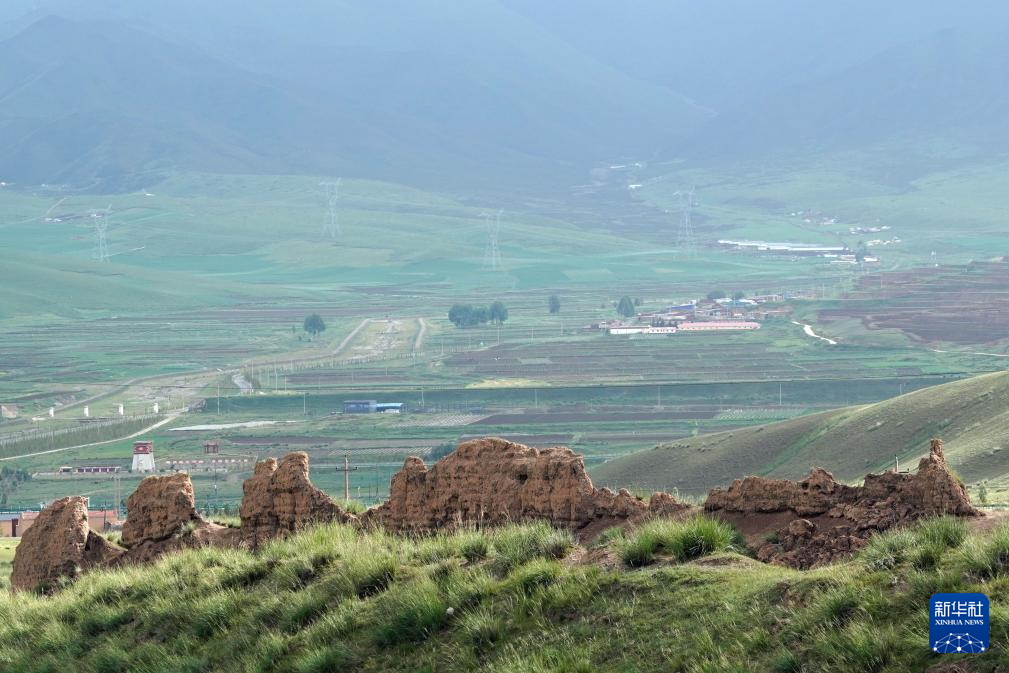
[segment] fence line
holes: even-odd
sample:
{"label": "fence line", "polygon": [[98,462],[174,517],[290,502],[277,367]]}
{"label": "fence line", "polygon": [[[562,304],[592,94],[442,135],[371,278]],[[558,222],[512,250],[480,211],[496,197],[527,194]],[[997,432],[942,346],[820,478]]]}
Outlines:
{"label": "fence line", "polygon": [[48,448],[56,448],[58,438],[79,436],[83,435],[88,438],[93,435],[97,436],[94,441],[103,441],[104,430],[126,426],[143,426],[158,419],[162,415],[152,414],[125,417],[121,419],[111,419],[100,421],[94,421],[82,426],[63,428],[56,430],[33,429],[20,431],[16,433],[0,437],[0,453],[10,448],[27,444],[33,444],[42,445]]}

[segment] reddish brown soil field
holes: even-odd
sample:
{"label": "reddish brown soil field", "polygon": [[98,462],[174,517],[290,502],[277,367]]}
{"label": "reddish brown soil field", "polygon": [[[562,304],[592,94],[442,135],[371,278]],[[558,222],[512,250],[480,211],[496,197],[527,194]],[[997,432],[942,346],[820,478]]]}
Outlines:
{"label": "reddish brown soil field", "polygon": [[1009,262],[977,262],[964,266],[950,266],[914,269],[907,272],[872,274],[861,278],[855,291],[845,297],[840,308],[821,311],[818,317],[823,324],[842,318],[858,318],[869,329],[898,329],[921,342],[947,342],[965,345],[981,345],[1009,337]]}

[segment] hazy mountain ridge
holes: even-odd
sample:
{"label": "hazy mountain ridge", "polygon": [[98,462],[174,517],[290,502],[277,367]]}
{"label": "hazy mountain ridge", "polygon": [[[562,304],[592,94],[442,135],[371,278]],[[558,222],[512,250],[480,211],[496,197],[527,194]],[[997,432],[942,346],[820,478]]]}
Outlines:
{"label": "hazy mountain ridge", "polygon": [[[168,41],[177,30],[161,24],[157,35],[115,21],[95,22],[43,17],[1,44],[4,137],[12,139],[0,151],[0,173],[16,181],[89,183],[97,177],[105,188],[130,184],[129,175],[153,169],[358,175],[418,183],[487,182],[505,175],[522,184],[557,178],[561,184],[585,176],[593,164],[621,153],[646,153],[658,137],[667,141],[704,118],[704,111],[661,87],[638,82],[587,58],[492,3],[459,19],[430,33],[399,27],[381,39],[382,9],[349,2],[355,21],[376,34],[354,43],[352,30],[346,28],[329,44],[319,46],[318,35],[309,35],[300,51],[287,35],[277,39],[277,60],[267,72],[252,70],[264,63],[249,56],[250,44],[206,49],[201,30],[185,44]],[[264,19],[248,33],[250,40],[267,27]]]}
{"label": "hazy mountain ridge", "polygon": [[955,146],[960,154],[1003,152],[1009,148],[1005,140],[1009,125],[1009,99],[1003,85],[1009,75],[1009,49],[1003,39],[960,30],[945,30],[867,57],[865,61],[825,77],[777,91],[720,115],[699,132],[694,154],[719,159],[773,155],[850,151],[888,142],[907,151],[910,156],[925,153],[931,144]]}

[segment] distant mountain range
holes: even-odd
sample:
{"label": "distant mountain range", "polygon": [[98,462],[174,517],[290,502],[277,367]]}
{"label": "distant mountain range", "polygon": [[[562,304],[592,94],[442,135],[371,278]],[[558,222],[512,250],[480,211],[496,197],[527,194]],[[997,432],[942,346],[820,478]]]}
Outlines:
{"label": "distant mountain range", "polygon": [[592,167],[622,159],[683,159],[720,162],[782,154],[857,150],[896,139],[913,154],[1002,153],[1009,109],[1003,87],[1009,67],[1009,51],[1000,37],[978,37],[1004,11],[984,0],[985,11],[962,12],[898,2],[884,10],[862,0],[833,9],[813,9],[798,0],[784,0],[766,8],[732,0],[693,5],[655,0],[539,3],[528,0],[473,0],[458,4],[427,0],[307,0],[294,8],[274,0],[252,3],[235,0],[158,2],[49,0],[13,0],[0,8],[0,179],[24,183],[62,183],[111,191],[152,184],[164,173],[189,170],[371,177],[448,190],[560,187],[586,180]]}
{"label": "distant mountain range", "polygon": [[706,112],[665,88],[636,80],[580,54],[515,14],[473,2],[473,11],[442,10],[466,25],[443,25],[426,16],[425,25],[438,25],[439,31],[399,24],[401,36],[380,44],[381,6],[354,2],[363,35],[357,44],[351,31],[315,49],[308,33],[302,54],[283,41],[276,52],[276,63],[265,63],[244,44],[209,52],[193,40],[175,41],[123,23],[84,21],[45,16],[0,43],[0,178],[22,182],[73,183],[115,189],[151,183],[151,173],[178,170],[355,175],[442,186],[557,181],[584,179],[593,164],[624,156],[640,156],[669,143],[704,119]]}
{"label": "distant mountain range", "polygon": [[1002,38],[946,30],[872,56],[865,61],[822,78],[789,87],[755,99],[722,114],[699,132],[694,152],[720,158],[788,153],[810,153],[844,151],[885,144],[915,155],[944,154],[948,158],[969,153],[1003,153],[1009,150],[1009,44]]}

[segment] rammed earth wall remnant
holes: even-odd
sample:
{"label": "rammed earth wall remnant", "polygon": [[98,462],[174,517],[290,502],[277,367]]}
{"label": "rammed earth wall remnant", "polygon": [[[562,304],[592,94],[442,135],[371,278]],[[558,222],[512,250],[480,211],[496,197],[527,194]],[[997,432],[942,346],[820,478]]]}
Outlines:
{"label": "rammed earth wall remnant", "polygon": [[254,548],[265,541],[300,529],[313,523],[336,521],[345,523],[356,522],[356,517],[346,512],[327,495],[312,484],[309,478],[309,456],[304,452],[295,452],[287,455],[278,463],[275,459],[269,458],[256,464],[254,475],[245,481],[243,488],[243,497],[240,509],[242,544]]}
{"label": "rammed earth wall remnant", "polygon": [[148,562],[170,552],[207,545],[256,547],[265,540],[284,535],[314,522],[333,521],[350,522],[355,520],[312,484],[308,477],[308,455],[300,452],[287,455],[279,464],[272,458],[257,464],[255,474],[246,481],[241,509],[242,530],[235,530],[206,521],[196,510],[193,486],[188,475],[182,473],[145,478],[127,501],[127,518],[122,531],[123,548],[114,545],[88,527],[86,499],[80,497],[60,499],[45,508],[23,538],[16,551],[11,590],[54,590],[64,578],[73,579],[82,571],[92,567]]}
{"label": "rammed earth wall remnant", "polygon": [[161,541],[178,535],[189,525],[193,526],[206,523],[202,516],[196,511],[194,490],[189,476],[184,473],[178,473],[168,476],[153,476],[145,478],[134,493],[129,496],[127,503],[128,516],[122,527],[122,541],[125,546],[132,547],[145,541]]}
{"label": "rammed earth wall remnant", "polygon": [[[203,545],[258,547],[265,541],[322,521],[359,522],[310,482],[307,453],[299,452],[257,463],[255,473],[244,483],[240,531],[206,522],[196,510],[192,483],[185,473],[145,479],[128,501],[128,517],[123,529],[124,550],[89,529],[84,497],[61,498],[44,509],[18,545],[11,580],[12,590],[54,591],[62,581],[93,567],[145,562],[172,551]],[[668,494],[656,492],[647,503],[625,491],[594,488],[581,457],[566,448],[535,449],[494,437],[464,442],[459,448],[430,467],[412,456],[392,479],[389,500],[361,515],[361,522],[401,532],[426,532],[462,525],[489,525],[533,519],[546,520],[589,538],[608,527],[637,521],[650,516],[672,516],[691,509]],[[917,474],[867,475],[863,487],[844,486],[820,468],[799,482],[748,477],[710,493],[704,510],[741,528],[762,560],[803,568],[830,562],[860,548],[872,533],[931,515],[979,516],[965,490],[946,465],[940,441],[934,439],[929,456],[921,460]]]}
{"label": "rammed earth wall remnant", "polygon": [[[408,457],[403,468],[392,478],[389,501],[364,513],[363,520],[394,531],[423,532],[461,525],[487,525],[534,519],[547,520],[582,534],[648,514],[650,506],[625,490],[595,489],[586,472],[582,457],[563,447],[538,449],[496,438],[484,438],[466,442],[429,468],[419,457]],[[665,514],[687,507],[667,496],[655,501]]]}
{"label": "rammed earth wall remnant", "polygon": [[153,476],[145,478],[127,500],[127,517],[122,530],[122,544],[128,548],[125,554],[115,560],[117,564],[147,562],[168,553],[178,550],[215,544],[225,546],[231,542],[230,530],[224,527],[207,521],[196,511],[194,490],[188,473],[177,473],[166,476]]}
{"label": "rammed earth wall remnant", "polygon": [[971,504],[967,491],[946,465],[940,440],[932,440],[930,454],[921,460],[916,474],[890,472],[866,475],[863,487],[854,487],[839,483],[825,470],[815,467],[806,478],[798,482],[752,477],[734,481],[727,489],[712,489],[704,506],[705,511],[736,525],[744,532],[761,560],[801,568],[817,566],[845,557],[861,548],[873,533],[909,523],[921,517],[943,515],[973,517],[983,515]]}
{"label": "rammed earth wall remnant", "polygon": [[11,589],[15,591],[24,590],[36,590],[49,593],[57,589],[61,581],[74,579],[81,573],[92,567],[105,564],[115,559],[125,552],[89,528],[87,502],[83,496],[61,498],[42,510],[35,522],[24,534],[16,550],[11,578]]}

